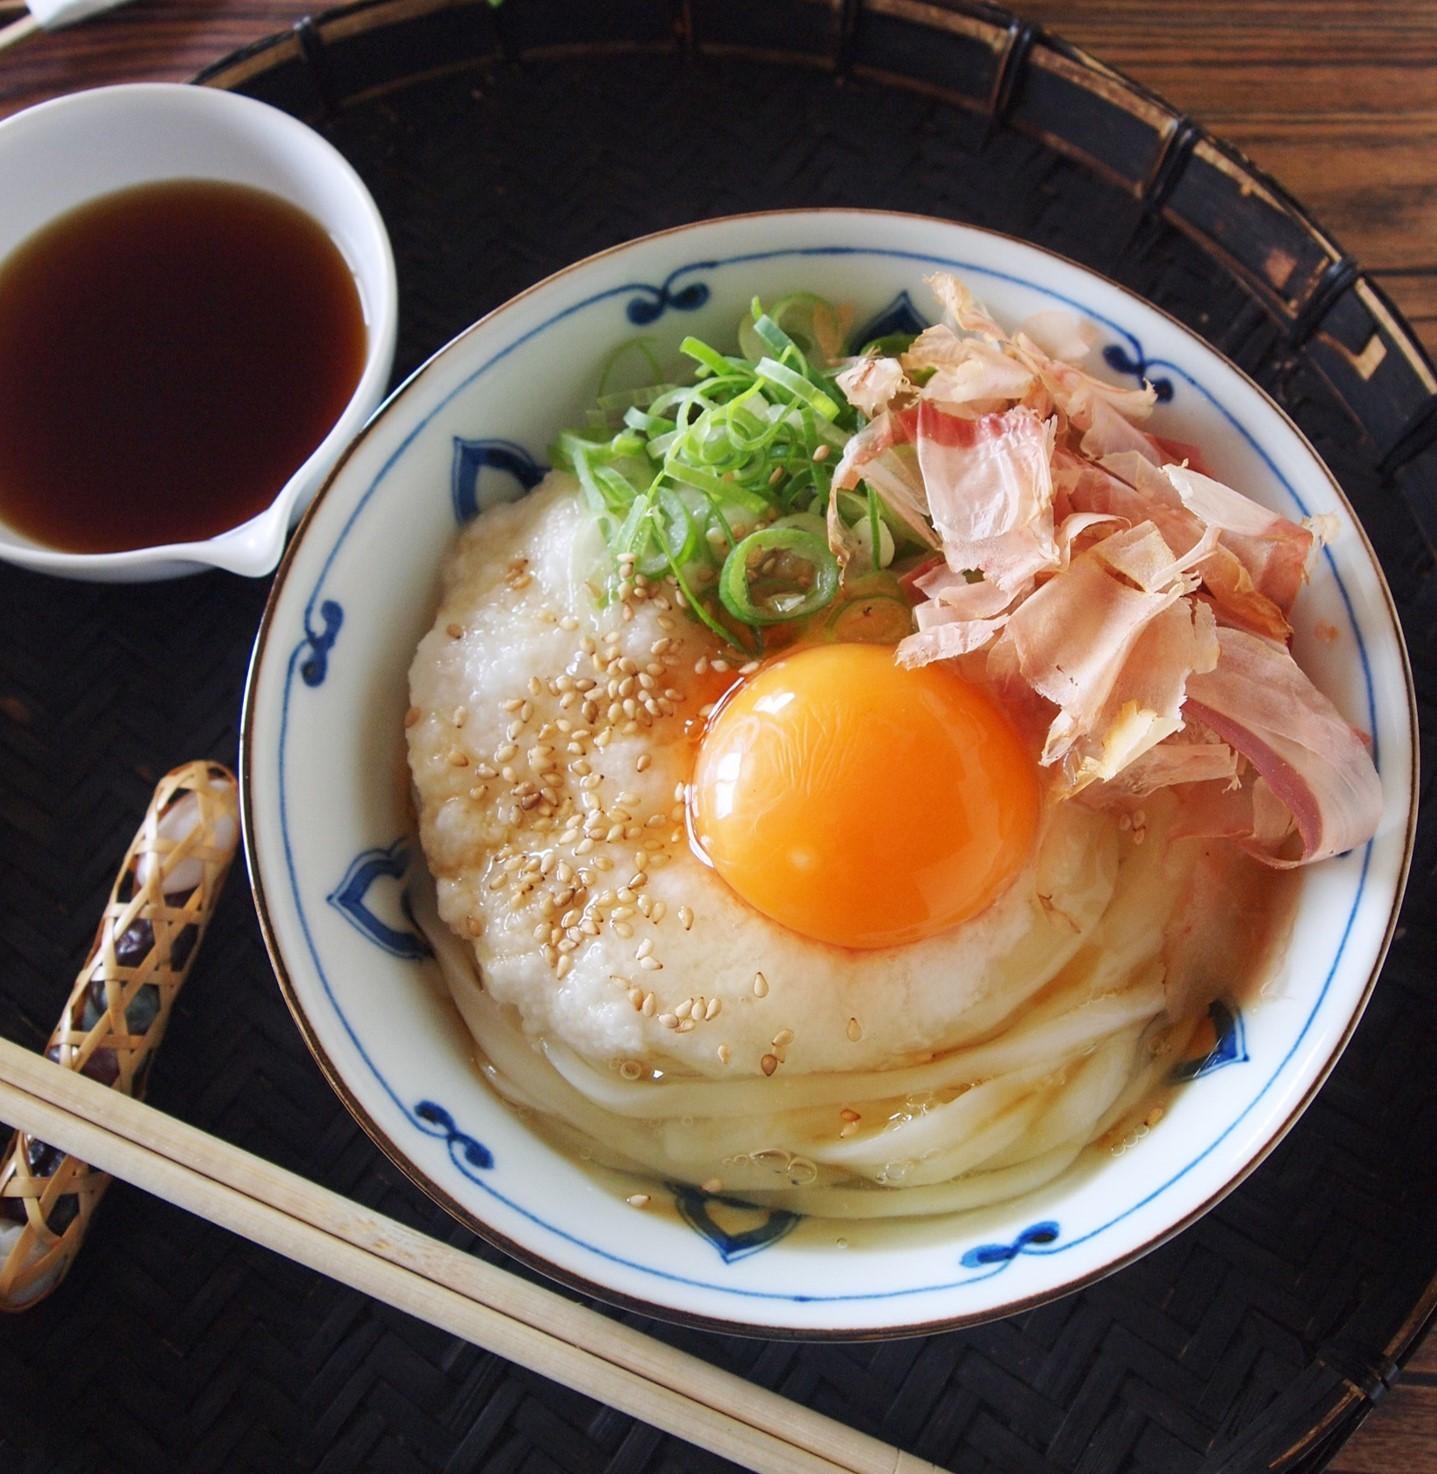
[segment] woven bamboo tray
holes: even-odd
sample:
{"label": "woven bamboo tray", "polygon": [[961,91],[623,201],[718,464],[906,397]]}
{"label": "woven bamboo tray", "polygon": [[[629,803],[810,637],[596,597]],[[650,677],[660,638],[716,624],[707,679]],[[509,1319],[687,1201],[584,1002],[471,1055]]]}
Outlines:
{"label": "woven bamboo tray", "polygon": [[[1055,249],[1137,290],[1186,322],[1248,371],[1284,405],[1333,468],[1366,525],[1391,582],[1412,651],[1429,772],[1437,695],[1437,380],[1404,323],[1342,248],[1237,153],[1091,58],[993,8],[906,0],[540,0],[380,0],[332,12],[215,65],[201,80],[259,96],[314,123],[357,164],[387,216],[401,267],[401,375],[482,312],[574,257],[655,228],[731,211],[817,203],[902,208],[996,227]],[[1437,1154],[1432,1153],[1436,851],[1424,821],[1402,924],[1374,999],[1343,1061],[1299,1126],[1244,1186],[1196,1225],[1127,1270],[1050,1306],[967,1332],[851,1347],[747,1340],[635,1321],[689,1350],[963,1474],[1233,1474],[1319,1469],[1390,1383],[1437,1301]],[[0,1452],[13,1472],[246,1471],[701,1471],[731,1467],[329,1283],[126,1187],[115,1188],[67,1285],[0,1337]],[[195,755],[233,762],[245,665],[266,587],[217,574],[152,587],[71,585],[5,568],[0,656],[0,1034],[42,1047],[156,776]],[[242,885],[232,885],[173,1020],[149,1090],[157,1106],[487,1258],[501,1259],[426,1200],[374,1148],[323,1082],[279,998]]]}

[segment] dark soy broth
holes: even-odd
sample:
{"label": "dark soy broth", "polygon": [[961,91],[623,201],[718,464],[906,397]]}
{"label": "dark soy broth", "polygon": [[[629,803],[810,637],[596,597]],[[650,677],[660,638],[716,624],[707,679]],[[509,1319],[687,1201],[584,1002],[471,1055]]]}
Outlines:
{"label": "dark soy broth", "polygon": [[367,349],[363,310],[352,273],[324,229],[301,210],[261,190],[211,181],[181,180],[133,187],[71,211],[27,240],[0,265],[0,518],[35,542],[72,552],[102,552],[205,538],[240,524],[264,509],[334,425],[360,378]]}

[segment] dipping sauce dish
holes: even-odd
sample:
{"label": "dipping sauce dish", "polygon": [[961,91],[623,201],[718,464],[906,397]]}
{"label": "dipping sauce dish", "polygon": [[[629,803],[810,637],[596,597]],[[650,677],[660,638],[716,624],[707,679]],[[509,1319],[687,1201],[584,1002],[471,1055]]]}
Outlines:
{"label": "dipping sauce dish", "polygon": [[343,449],[383,397],[392,367],[397,313],[394,257],[378,209],[355,171],[321,135],[275,108],[234,94],[190,85],[142,84],[95,89],[43,104],[0,124],[0,318],[0,385],[11,414],[0,447],[0,557],[41,571],[105,582],[167,578],[215,567],[256,577],[273,569],[288,533]]}

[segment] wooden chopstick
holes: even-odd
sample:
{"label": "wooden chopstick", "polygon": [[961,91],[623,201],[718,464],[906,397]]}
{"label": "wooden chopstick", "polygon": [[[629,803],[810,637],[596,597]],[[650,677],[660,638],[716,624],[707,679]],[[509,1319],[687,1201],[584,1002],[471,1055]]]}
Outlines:
{"label": "wooden chopstick", "polygon": [[216,1224],[643,1421],[764,1474],[941,1474],[937,1467],[418,1232],[141,1103],[0,1039],[0,1119]]}
{"label": "wooden chopstick", "polygon": [[0,28],[0,51],[5,49],[22,41],[40,30],[40,24],[33,14],[26,14]]}

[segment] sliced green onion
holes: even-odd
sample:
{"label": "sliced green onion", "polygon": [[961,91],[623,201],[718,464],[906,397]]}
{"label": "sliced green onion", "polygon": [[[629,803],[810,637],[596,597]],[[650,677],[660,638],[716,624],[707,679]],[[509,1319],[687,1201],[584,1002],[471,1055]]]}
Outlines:
{"label": "sliced green onion", "polygon": [[830,615],[826,628],[828,635],[834,642],[895,644],[913,632],[914,624],[911,606],[902,597],[890,595],[876,595],[846,601]]}
{"label": "sliced green onion", "polygon": [[[826,364],[840,358],[844,353],[843,331],[839,313],[824,299],[812,293],[797,292],[778,299],[768,307],[767,317],[803,355]],[[744,320],[739,326],[739,347],[744,356],[756,360],[772,344],[755,330],[757,318],[763,313],[756,303],[752,320]]]}
{"label": "sliced green onion", "polygon": [[887,357],[899,357],[910,349],[916,335],[904,332],[897,332],[873,339],[863,345],[859,350],[858,357],[878,356]]}
{"label": "sliced green onion", "polygon": [[719,596],[725,608],[737,619],[751,625],[764,626],[805,618],[830,604],[837,591],[841,575],[837,561],[820,535],[806,529],[770,526],[751,533],[730,550],[719,577]]}
{"label": "sliced green onion", "polygon": [[835,420],[840,412],[840,406],[831,396],[800,374],[771,358],[764,357],[755,365],[760,379],[781,386],[808,405],[826,420]]}
{"label": "sliced green onion", "polygon": [[776,321],[763,311],[756,298],[753,305],[753,334],[771,354],[780,359],[791,353],[802,355],[801,351],[791,337],[779,327]]}
{"label": "sliced green onion", "polygon": [[791,514],[781,517],[770,525],[775,528],[794,528],[811,533],[827,543],[827,524],[817,513],[804,512]]}
{"label": "sliced green onion", "polygon": [[659,490],[651,516],[655,531],[651,550],[636,563],[636,570],[651,578],[659,576],[674,566],[684,567],[693,562],[699,551],[700,531],[683,498],[669,488]]}
{"label": "sliced green onion", "polygon": [[732,373],[735,367],[734,363],[698,339],[690,336],[684,338],[680,344],[680,352],[693,359],[716,377],[722,378]]}
{"label": "sliced green onion", "polygon": [[[820,298],[801,293],[780,300],[768,313],[757,300],[739,333],[740,356],[728,356],[694,336],[683,339],[679,351],[696,366],[692,384],[658,383],[632,390],[611,381],[628,376],[641,358],[658,368],[645,343],[626,345],[606,365],[606,392],[590,413],[586,430],[562,433],[553,450],[553,463],[573,470],[610,552],[650,578],[672,575],[695,616],[739,648],[748,648],[746,629],[808,617],[830,604],[840,581],[837,565],[826,546],[826,520],[835,456],[859,424],[859,416],[844,400],[826,366],[840,350],[837,313]],[[893,556],[873,518],[888,522],[887,508],[873,496],[845,498],[845,521],[867,520],[868,541]]]}
{"label": "sliced green onion", "polygon": [[626,340],[611,352],[601,366],[598,396],[601,408],[605,399],[623,393],[625,387],[615,382],[626,377],[634,381],[634,388],[639,391],[657,382],[662,377],[662,368],[653,347],[653,340],[647,336]]}

